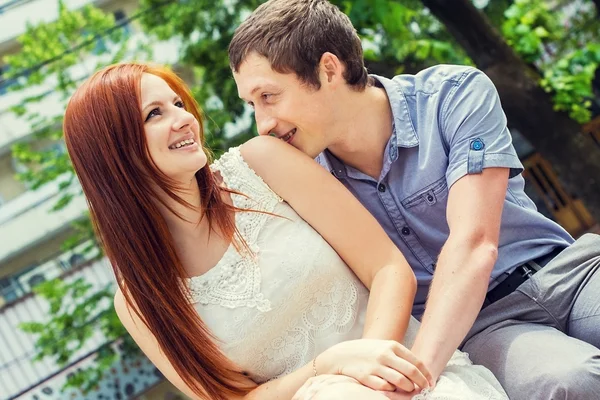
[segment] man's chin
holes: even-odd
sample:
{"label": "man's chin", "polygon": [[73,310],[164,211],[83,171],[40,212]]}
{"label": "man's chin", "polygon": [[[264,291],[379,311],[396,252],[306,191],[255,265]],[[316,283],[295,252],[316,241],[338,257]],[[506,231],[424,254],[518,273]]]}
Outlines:
{"label": "man's chin", "polygon": [[287,143],[291,146],[297,149],[307,155],[311,158],[315,159],[318,155],[324,151],[325,149],[320,150],[317,148],[312,148],[305,146],[300,143],[293,140],[290,142],[285,142]]}

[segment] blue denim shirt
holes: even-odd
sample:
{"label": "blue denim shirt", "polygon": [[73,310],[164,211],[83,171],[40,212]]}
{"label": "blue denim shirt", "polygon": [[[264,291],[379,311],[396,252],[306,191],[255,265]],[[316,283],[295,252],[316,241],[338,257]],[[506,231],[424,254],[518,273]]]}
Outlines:
{"label": "blue denim shirt", "polygon": [[383,168],[377,180],[343,163],[327,150],[317,157],[317,161],[332,172],[373,214],[403,253],[416,275],[419,284],[412,314],[421,315],[440,251],[449,234],[446,211],[449,188],[464,175],[481,173],[482,169],[490,167],[505,167],[510,169],[510,178],[502,216],[498,258],[490,280],[490,290],[497,284],[495,278],[523,263],[546,254],[555,246],[567,247],[574,240],[562,227],[538,213],[534,204],[524,192],[523,167],[515,151],[496,89],[490,79],[475,67],[440,65],[424,70],[415,75],[399,75],[391,80],[373,75],[377,85],[384,88],[389,99],[393,116],[393,132],[385,150]]}

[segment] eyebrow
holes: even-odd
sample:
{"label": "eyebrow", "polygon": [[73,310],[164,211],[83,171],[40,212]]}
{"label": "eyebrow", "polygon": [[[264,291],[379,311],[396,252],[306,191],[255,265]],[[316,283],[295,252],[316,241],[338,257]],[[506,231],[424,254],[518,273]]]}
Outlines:
{"label": "eyebrow", "polygon": [[[259,84],[252,89],[249,94],[249,98],[250,97],[256,92],[260,90],[266,89],[270,89],[272,88],[272,84],[268,83],[266,84]],[[238,92],[238,97],[243,100],[247,102],[249,102],[249,101]]]}
{"label": "eyebrow", "polygon": [[250,95],[252,95],[256,92],[262,89],[263,85],[259,85],[255,87],[251,90]]}
{"label": "eyebrow", "polygon": [[[160,101],[157,100],[150,103],[149,103],[142,108],[142,112],[143,111],[149,107],[152,106],[156,105],[160,105],[164,104]],[[178,101],[176,100],[181,100],[181,96],[177,95],[173,98],[173,102]]]}

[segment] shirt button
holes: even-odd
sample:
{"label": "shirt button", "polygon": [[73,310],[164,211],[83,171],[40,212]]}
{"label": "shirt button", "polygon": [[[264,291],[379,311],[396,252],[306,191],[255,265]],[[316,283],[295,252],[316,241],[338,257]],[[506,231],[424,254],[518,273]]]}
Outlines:
{"label": "shirt button", "polygon": [[386,186],[383,184],[379,184],[378,186],[378,190],[381,192],[385,192],[386,190]]}
{"label": "shirt button", "polygon": [[410,229],[407,227],[403,227],[401,233],[402,231],[402,234],[406,236],[410,234]]}
{"label": "shirt button", "polygon": [[484,148],[484,144],[482,140],[478,138],[471,143],[471,148],[476,151],[479,151],[483,149]]}

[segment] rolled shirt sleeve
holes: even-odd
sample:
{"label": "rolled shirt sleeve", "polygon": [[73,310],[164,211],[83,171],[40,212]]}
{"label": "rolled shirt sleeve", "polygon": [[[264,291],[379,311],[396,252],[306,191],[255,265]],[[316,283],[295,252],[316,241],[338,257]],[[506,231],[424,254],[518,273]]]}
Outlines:
{"label": "rolled shirt sleeve", "polygon": [[457,83],[453,90],[444,101],[441,114],[442,135],[448,146],[448,167],[446,173],[446,178],[448,187],[467,174],[477,174],[482,172],[484,168],[495,167],[503,167],[511,169],[509,177],[513,177],[523,172],[523,167],[512,144],[512,140],[497,91],[491,80],[482,72],[474,68],[469,68]]}

